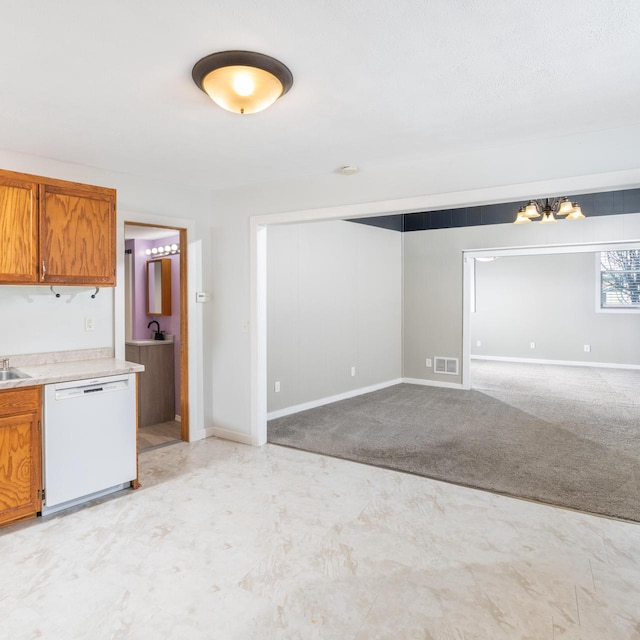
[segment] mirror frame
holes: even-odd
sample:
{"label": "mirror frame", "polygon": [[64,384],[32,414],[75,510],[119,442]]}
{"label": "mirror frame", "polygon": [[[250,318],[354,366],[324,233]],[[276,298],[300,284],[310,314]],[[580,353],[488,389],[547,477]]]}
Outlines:
{"label": "mirror frame", "polygon": [[[147,261],[146,286],[147,284],[147,307],[146,311],[148,316],[172,316],[171,301],[172,292],[171,287],[171,258],[161,258]],[[160,312],[150,310],[151,292],[152,283],[156,285],[156,291],[158,287],[157,278],[160,278],[159,288],[161,297]],[[156,267],[157,263],[161,263]],[[154,273],[152,277],[152,270]]]}

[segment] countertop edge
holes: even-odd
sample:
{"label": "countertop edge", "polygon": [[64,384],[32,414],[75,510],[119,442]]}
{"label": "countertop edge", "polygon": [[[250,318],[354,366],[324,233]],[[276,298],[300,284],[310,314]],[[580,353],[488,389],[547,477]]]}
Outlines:
{"label": "countertop edge", "polygon": [[21,372],[31,377],[4,381],[0,381],[0,391],[4,390],[80,380],[142,372],[145,368],[141,364],[110,358],[103,358],[80,361],[63,362],[38,365],[32,365],[17,367]]}

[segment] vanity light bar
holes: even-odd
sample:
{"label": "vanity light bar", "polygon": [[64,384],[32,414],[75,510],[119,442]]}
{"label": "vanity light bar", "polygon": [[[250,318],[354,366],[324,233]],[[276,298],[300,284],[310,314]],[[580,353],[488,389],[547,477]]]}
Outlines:
{"label": "vanity light bar", "polygon": [[149,249],[145,249],[145,254],[148,255],[158,256],[175,254],[180,253],[179,244],[173,244],[171,245],[167,245],[156,247]]}

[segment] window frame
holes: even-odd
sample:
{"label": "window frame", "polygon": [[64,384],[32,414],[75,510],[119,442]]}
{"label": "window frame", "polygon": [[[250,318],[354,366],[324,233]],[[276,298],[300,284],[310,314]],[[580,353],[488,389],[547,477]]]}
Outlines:
{"label": "window frame", "polygon": [[601,254],[616,251],[623,251],[634,250],[627,248],[625,249],[613,249],[605,251],[601,251],[595,252],[595,307],[596,313],[629,314],[636,314],[640,313],[640,305],[636,306],[620,307],[601,307],[602,283],[602,274],[603,272],[601,268],[602,261]]}

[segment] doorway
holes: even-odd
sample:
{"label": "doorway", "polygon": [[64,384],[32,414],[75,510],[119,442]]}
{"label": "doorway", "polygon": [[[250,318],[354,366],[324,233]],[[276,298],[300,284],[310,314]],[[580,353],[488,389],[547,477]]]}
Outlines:
{"label": "doorway", "polygon": [[188,373],[188,338],[186,229],[149,224],[124,222],[125,257],[125,298],[124,302],[125,320],[125,360],[143,364],[146,371],[139,376],[138,403],[138,440],[139,452],[189,440]]}

